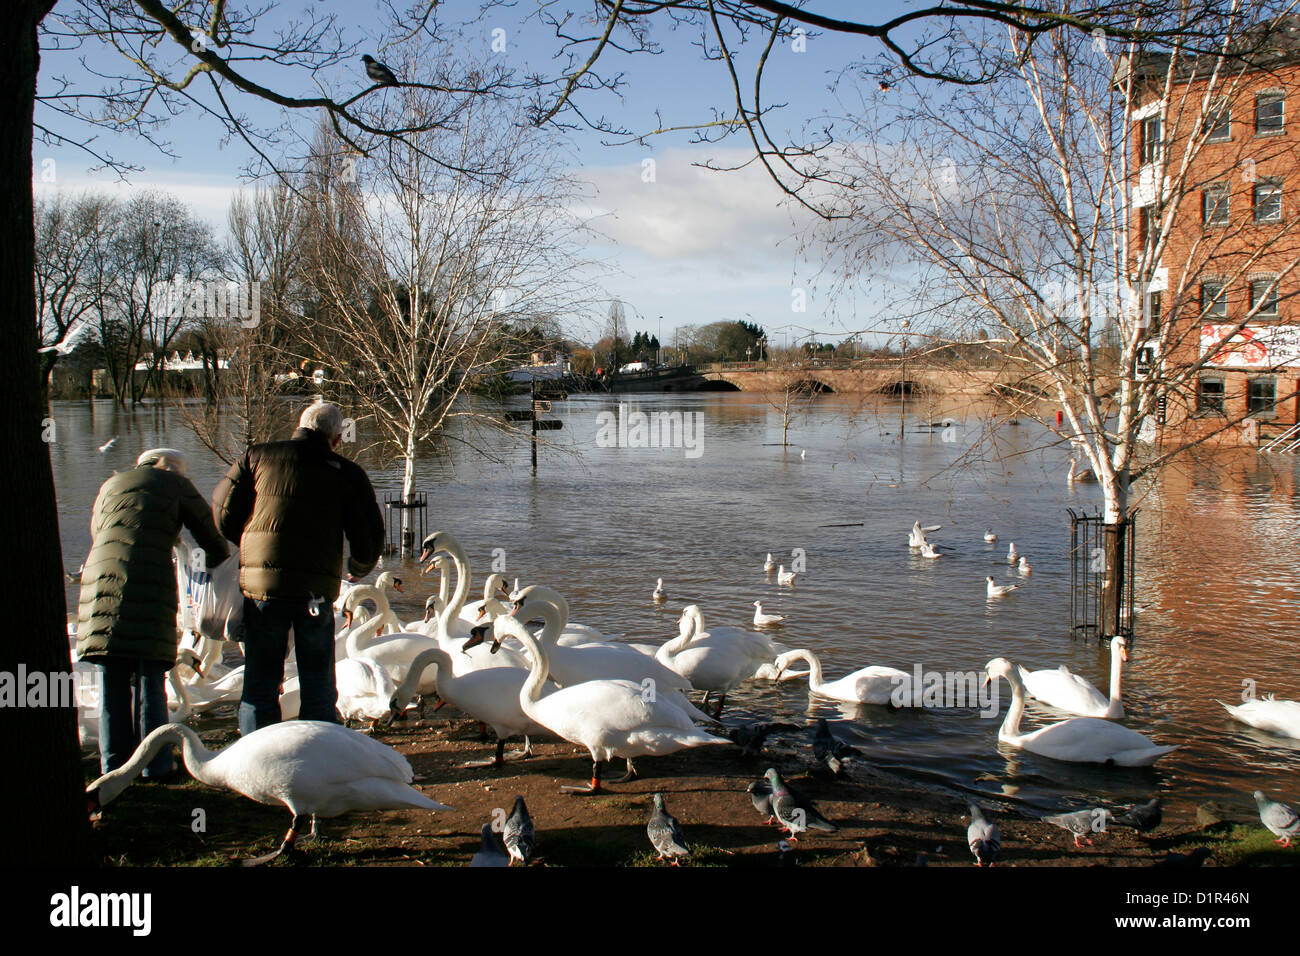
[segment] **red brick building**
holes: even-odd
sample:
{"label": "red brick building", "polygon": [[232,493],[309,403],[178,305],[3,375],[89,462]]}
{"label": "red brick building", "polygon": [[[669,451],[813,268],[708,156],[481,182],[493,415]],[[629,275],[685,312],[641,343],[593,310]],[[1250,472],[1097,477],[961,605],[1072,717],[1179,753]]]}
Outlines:
{"label": "red brick building", "polygon": [[1154,336],[1164,325],[1163,340],[1146,354],[1150,369],[1170,383],[1158,433],[1163,441],[1197,439],[1237,444],[1265,443],[1297,423],[1300,360],[1300,27],[1292,20],[1270,40],[1268,52],[1252,55],[1250,62],[1220,61],[1218,75],[1202,60],[1167,87],[1167,59],[1151,59],[1132,110],[1129,259],[1136,269],[1145,257],[1156,262],[1144,291],[1144,308]]}

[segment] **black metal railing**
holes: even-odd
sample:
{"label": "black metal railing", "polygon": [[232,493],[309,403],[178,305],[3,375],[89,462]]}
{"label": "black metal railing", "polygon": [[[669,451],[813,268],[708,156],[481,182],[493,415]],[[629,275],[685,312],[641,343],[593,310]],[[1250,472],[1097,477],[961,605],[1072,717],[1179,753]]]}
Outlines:
{"label": "black metal railing", "polygon": [[[427,496],[425,492],[416,492],[408,499],[398,496],[387,496],[384,502],[386,513],[386,538],[385,553],[413,553],[418,541],[423,541],[427,535],[426,528]],[[403,522],[403,516],[409,511],[414,511],[411,523]],[[415,525],[418,519],[418,533]],[[403,524],[408,525],[403,532]]]}
{"label": "black metal railing", "polygon": [[[1104,639],[1115,636],[1133,637],[1134,586],[1136,533],[1135,528],[1136,510],[1129,513],[1125,520],[1115,525],[1108,525],[1101,515],[1076,514],[1072,509],[1067,509],[1071,522],[1071,541],[1070,633],[1072,637]],[[1107,599],[1107,587],[1113,580],[1112,595]]]}

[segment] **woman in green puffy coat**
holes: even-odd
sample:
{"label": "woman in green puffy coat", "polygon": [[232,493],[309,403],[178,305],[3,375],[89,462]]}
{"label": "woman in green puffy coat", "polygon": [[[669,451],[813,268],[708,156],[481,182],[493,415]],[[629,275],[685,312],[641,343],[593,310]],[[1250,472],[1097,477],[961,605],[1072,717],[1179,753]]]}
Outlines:
{"label": "woman in green puffy coat", "polygon": [[[209,506],[185,474],[185,456],[177,450],[161,448],[143,452],[133,469],[116,474],[102,485],[95,503],[91,523],[92,545],[82,572],[77,645],[78,659],[96,664],[101,672],[99,737],[102,771],[106,773],[124,764],[145,735],[168,721],[164,674],[175,664],[179,638],[177,626],[177,579],[172,552],[183,526],[194,536],[208,568],[215,568],[230,555],[215,526]],[[168,747],[143,772],[147,778],[171,773],[172,755]]]}

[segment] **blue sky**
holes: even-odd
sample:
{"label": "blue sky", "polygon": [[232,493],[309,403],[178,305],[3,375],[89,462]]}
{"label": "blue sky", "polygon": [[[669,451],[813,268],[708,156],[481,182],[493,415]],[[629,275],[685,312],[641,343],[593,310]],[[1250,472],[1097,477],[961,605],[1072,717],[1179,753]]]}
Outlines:
{"label": "blue sky", "polygon": [[[596,242],[591,254],[614,264],[618,271],[602,280],[608,295],[625,301],[632,326],[659,333],[667,345],[676,325],[746,317],[766,327],[775,341],[817,335],[837,342],[847,331],[874,324],[874,305],[857,294],[833,298],[815,282],[816,265],[799,256],[798,239],[811,227],[808,218],[781,208],[779,192],[757,168],[734,173],[709,172],[691,165],[711,160],[730,165],[751,155],[738,136],[718,146],[693,145],[685,132],[652,137],[645,145],[606,146],[598,133],[580,132],[573,135],[575,170],[595,188],[598,206],[606,212],[597,225],[613,242]],[[222,230],[231,191],[248,185],[240,174],[249,157],[248,146],[237,140],[225,143],[217,123],[192,110],[171,122],[164,132],[177,156],[174,160],[134,137],[101,131],[96,146],[143,168],[123,187],[110,172],[90,173],[84,152],[37,143],[33,156],[39,186],[43,160],[54,159],[60,189],[161,187],[177,193]],[[610,58],[601,68],[625,74],[622,97],[603,92],[583,94],[582,108],[638,131],[654,128],[658,109],[665,127],[709,119],[711,106],[725,107],[731,100],[730,78],[720,63],[705,61],[687,33],[656,33],[665,51],[660,55]],[[868,39],[828,34],[808,37],[805,50],[797,53],[787,44],[773,52],[765,82],[765,102],[788,103],[771,124],[776,133],[796,132],[807,121],[837,108],[828,86],[849,62],[881,56],[881,46]],[[558,40],[539,23],[523,19],[536,8],[527,0],[495,11],[469,30],[466,55],[502,56],[529,72],[556,72]],[[304,9],[338,12],[348,36],[384,59],[377,31],[381,26],[372,5],[337,1],[283,0],[271,17],[285,17]],[[43,52],[41,92],[49,92],[53,75],[86,78],[81,55],[94,67],[119,60],[115,52],[88,48],[74,53]],[[256,124],[275,126],[283,116],[277,107],[249,96],[237,100]],[[274,74],[275,89],[309,96],[315,92],[305,71]],[[364,83],[363,65],[356,57],[326,79],[339,85]],[[815,3],[820,12],[861,16],[862,3]],[[464,17],[477,7],[461,0],[445,0],[442,8]],[[870,3],[877,19],[910,4]],[[792,289],[806,290],[806,312],[792,311]],[[505,30],[506,52],[492,54],[493,29]],[[654,182],[645,182],[643,159],[655,160]],[[741,66],[752,66],[757,50],[740,52]],[[308,130],[316,117],[304,112],[296,120]],[[63,121],[55,127],[75,135],[79,130]]]}

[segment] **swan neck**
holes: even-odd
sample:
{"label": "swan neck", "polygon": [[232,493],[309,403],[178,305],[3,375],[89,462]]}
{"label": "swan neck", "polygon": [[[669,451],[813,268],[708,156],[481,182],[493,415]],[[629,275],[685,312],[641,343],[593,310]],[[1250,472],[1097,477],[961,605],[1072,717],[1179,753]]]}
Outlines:
{"label": "swan neck", "polygon": [[356,657],[367,647],[371,644],[384,624],[384,615],[377,612],[373,617],[350,629],[345,644],[347,657]]}
{"label": "swan neck", "polygon": [[449,655],[440,648],[429,648],[416,655],[411,664],[403,680],[392,696],[402,702],[409,701],[416,693],[425,670],[431,667],[435,668],[435,681],[439,686],[453,674]]}
{"label": "swan neck", "polygon": [[1122,679],[1123,655],[1119,649],[1113,648],[1112,653],[1109,703],[1112,709],[1121,706],[1122,696]]}
{"label": "swan neck", "polygon": [[803,649],[796,656],[808,664],[810,669],[809,680],[809,687],[815,690],[820,690],[824,685],[823,669],[819,658],[811,651]]}
{"label": "swan neck", "polygon": [[99,794],[99,800],[101,807],[112,801],[140,774],[165,746],[174,743],[181,743],[184,762],[189,773],[196,779],[212,785],[221,786],[221,782],[213,778],[206,765],[216,755],[204,747],[197,733],[183,724],[168,724],[154,730],[142,742],[132,756],[123,766],[100,777],[92,786]]}
{"label": "swan neck", "polygon": [[450,609],[452,617],[459,616],[469,592],[471,571],[467,556],[457,541],[446,541],[445,545],[448,552],[452,557],[456,566],[456,585],[451,597]]}
{"label": "swan neck", "polygon": [[539,642],[518,619],[504,618],[502,620],[512,621],[519,626],[509,628],[510,633],[518,639],[529,653],[531,663],[529,675],[520,689],[520,704],[525,713],[532,717],[532,706],[539,701],[542,689],[549,675],[549,657],[544,643]]}
{"label": "swan neck", "polygon": [[1005,740],[1020,737],[1020,724],[1025,706],[1025,693],[1024,686],[1018,674],[1013,670],[1007,674],[1006,678],[1012,689],[1012,701],[999,732],[999,738]]}

